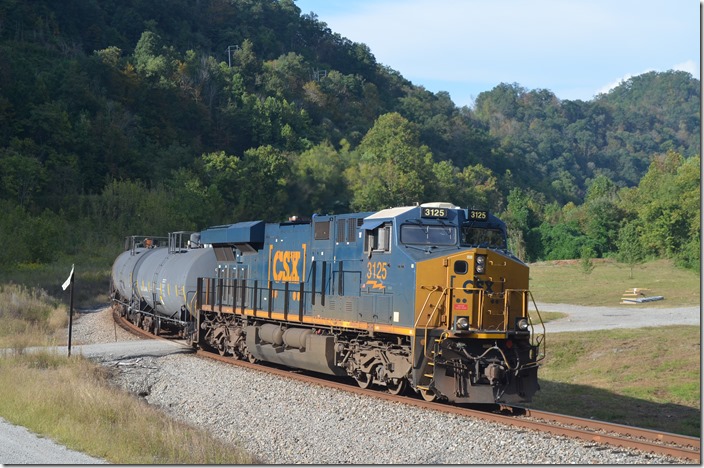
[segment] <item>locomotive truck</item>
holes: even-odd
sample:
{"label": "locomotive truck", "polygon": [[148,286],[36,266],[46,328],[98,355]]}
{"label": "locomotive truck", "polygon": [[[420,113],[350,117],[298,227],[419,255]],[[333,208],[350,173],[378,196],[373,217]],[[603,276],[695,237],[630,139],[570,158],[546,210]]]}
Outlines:
{"label": "locomotive truck", "polygon": [[264,361],[330,375],[352,377],[360,387],[380,386],[395,394],[413,390],[429,401],[444,400],[453,403],[528,403],[538,389],[537,371],[544,354],[545,330],[541,320],[530,317],[529,268],[508,250],[505,224],[486,210],[464,209],[449,203],[429,203],[378,211],[335,215],[315,215],[305,220],[293,218],[285,222],[248,221],[206,228],[199,233],[173,232],[166,238],[131,236],[112,269],[112,295],[115,307],[131,321],[156,334],[167,327],[178,332],[195,347],[207,348],[253,362]]}

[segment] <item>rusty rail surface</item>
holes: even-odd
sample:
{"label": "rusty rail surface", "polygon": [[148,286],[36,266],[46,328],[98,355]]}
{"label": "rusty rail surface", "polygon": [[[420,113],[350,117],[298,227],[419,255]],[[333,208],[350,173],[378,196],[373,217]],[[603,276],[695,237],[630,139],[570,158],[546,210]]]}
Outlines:
{"label": "rusty rail surface", "polygon": [[[396,395],[373,389],[362,389],[355,384],[333,379],[329,376],[313,376],[300,370],[272,365],[255,364],[232,357],[223,356],[198,349],[196,356],[300,381],[355,394],[363,395],[422,408],[489,421],[496,423],[558,435],[592,442],[668,456],[700,463],[700,438],[693,437],[558,414],[520,407],[503,406],[501,413],[436,402],[428,402],[420,398],[410,396]],[[127,330],[145,337],[166,339],[164,337],[157,337],[132,324],[117,314],[112,314],[120,325]]]}

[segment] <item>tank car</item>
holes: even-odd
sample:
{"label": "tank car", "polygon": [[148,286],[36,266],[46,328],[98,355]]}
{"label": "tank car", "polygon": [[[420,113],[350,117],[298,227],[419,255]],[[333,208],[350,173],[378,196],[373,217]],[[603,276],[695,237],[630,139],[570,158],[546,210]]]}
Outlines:
{"label": "tank car", "polygon": [[[211,227],[200,232],[199,250],[210,252],[201,256],[212,260],[208,274],[197,273],[193,293],[182,295],[174,305],[155,298],[172,284],[165,274],[170,266],[139,271],[152,262],[131,260],[112,281],[125,280],[125,272],[131,268],[132,287],[123,292],[135,295],[128,307],[156,320],[177,315],[179,324],[194,346],[207,347],[254,362],[260,360],[331,375],[350,376],[363,388],[378,384],[395,394],[409,390],[420,393],[426,400],[443,400],[455,403],[527,403],[539,388],[536,371],[544,354],[544,326],[529,316],[528,267],[507,249],[505,224],[486,210],[463,209],[448,203],[428,203],[416,206],[399,207],[373,212],[332,215],[313,215],[312,219],[273,223],[250,221]],[[189,269],[189,260],[171,266]]]}
{"label": "tank car", "polygon": [[192,332],[193,322],[189,307],[196,295],[197,278],[214,274],[215,260],[213,249],[200,249],[199,233],[173,232],[167,237],[145,236],[131,236],[126,239],[125,251],[119,255],[113,265],[111,295],[114,306],[119,307],[121,314],[140,327],[157,335],[164,329],[170,329],[185,337]]}

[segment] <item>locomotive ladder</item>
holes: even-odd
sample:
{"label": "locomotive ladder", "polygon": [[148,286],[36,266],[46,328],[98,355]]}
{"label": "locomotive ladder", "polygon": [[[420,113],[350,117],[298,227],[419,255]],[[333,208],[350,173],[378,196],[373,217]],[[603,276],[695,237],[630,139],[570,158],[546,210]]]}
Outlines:
{"label": "locomotive ladder", "polygon": [[[420,384],[415,387],[422,391],[424,399],[428,399],[427,395],[433,395],[431,387],[433,382],[434,376],[435,355],[436,355],[444,338],[444,331],[439,338],[433,338],[432,347],[428,345],[430,336],[431,324],[438,313],[448,294],[448,288],[443,288],[439,286],[434,286],[429,288],[425,287],[424,289],[431,289],[427,297],[419,315],[414,325],[414,331],[417,339],[418,329],[418,325],[425,309],[428,304],[433,293],[441,291],[440,297],[431,312],[424,326],[423,339],[421,342],[423,347],[423,360],[421,377],[419,380]],[[414,339],[413,344],[412,357],[416,355],[415,347],[416,340]]]}

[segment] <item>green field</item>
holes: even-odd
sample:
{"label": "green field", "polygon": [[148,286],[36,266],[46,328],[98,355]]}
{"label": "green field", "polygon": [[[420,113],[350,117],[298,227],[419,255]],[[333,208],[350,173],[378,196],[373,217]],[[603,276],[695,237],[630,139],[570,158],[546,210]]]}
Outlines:
{"label": "green field", "polygon": [[[701,363],[701,328],[696,326],[664,326],[657,328],[560,333],[548,334],[546,344],[546,357],[539,372],[541,389],[530,406],[539,409],[700,437],[701,404],[700,373]],[[606,260],[595,262],[592,273],[585,275],[578,261],[556,261],[531,264],[531,288],[536,302],[618,307],[625,289],[637,287],[650,289],[649,295],[662,295],[666,299],[646,304],[650,308],[700,305],[700,275],[679,269],[666,260],[647,263],[636,267],[629,279],[629,266]]]}
{"label": "green field", "polygon": [[539,371],[540,390],[529,407],[548,411],[695,436],[700,436],[701,404],[700,375],[700,326],[670,326],[661,328],[607,330],[577,333],[556,333],[547,335],[546,358]]}
{"label": "green field", "polygon": [[660,260],[635,266],[631,279],[629,266],[607,259],[595,259],[593,263],[594,267],[590,274],[585,274],[578,260],[541,262],[530,265],[530,288],[536,301],[542,303],[558,303],[594,306],[618,306],[626,289],[639,288],[649,289],[648,295],[663,296],[664,300],[648,303],[648,307],[672,307],[700,305],[700,275],[694,272],[677,268],[669,260]]}

